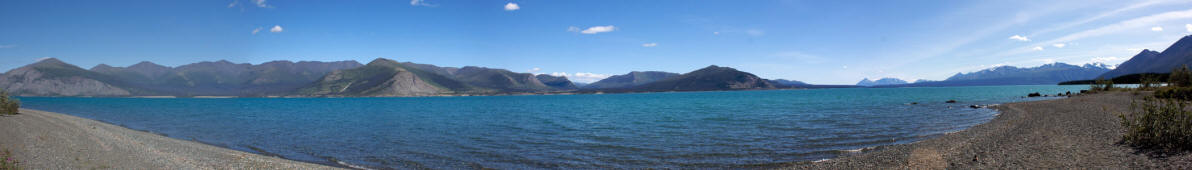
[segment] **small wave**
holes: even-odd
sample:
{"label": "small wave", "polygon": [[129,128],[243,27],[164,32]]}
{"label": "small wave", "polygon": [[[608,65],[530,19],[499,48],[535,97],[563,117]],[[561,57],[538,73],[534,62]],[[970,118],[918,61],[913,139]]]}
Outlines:
{"label": "small wave", "polygon": [[337,164],[351,168],[355,169],[372,170],[374,170],[369,168],[368,168],[364,166],[351,164],[345,163],[347,162],[339,161],[338,160],[334,162],[338,163]]}
{"label": "small wave", "polygon": [[811,162],[818,163],[825,162],[830,160],[832,159],[820,159],[818,160],[813,161]]}

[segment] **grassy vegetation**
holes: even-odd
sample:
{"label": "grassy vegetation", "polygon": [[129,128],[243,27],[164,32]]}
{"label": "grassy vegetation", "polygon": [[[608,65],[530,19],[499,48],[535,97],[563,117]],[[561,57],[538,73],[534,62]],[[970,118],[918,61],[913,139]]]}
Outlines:
{"label": "grassy vegetation", "polygon": [[20,106],[20,102],[19,100],[14,98],[10,98],[8,93],[4,90],[0,90],[0,115],[13,115],[18,114],[18,110]]}
{"label": "grassy vegetation", "polygon": [[16,170],[20,169],[18,165],[20,163],[11,157],[13,157],[10,151],[6,149],[4,149],[0,154],[0,170]]}

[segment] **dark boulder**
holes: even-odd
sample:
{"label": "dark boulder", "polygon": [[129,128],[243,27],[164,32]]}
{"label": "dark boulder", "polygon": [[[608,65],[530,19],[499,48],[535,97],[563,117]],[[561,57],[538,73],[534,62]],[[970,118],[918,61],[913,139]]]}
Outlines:
{"label": "dark boulder", "polygon": [[1036,92],[1034,93],[1030,93],[1026,96],[1029,97],[1038,97],[1043,96],[1040,93]]}

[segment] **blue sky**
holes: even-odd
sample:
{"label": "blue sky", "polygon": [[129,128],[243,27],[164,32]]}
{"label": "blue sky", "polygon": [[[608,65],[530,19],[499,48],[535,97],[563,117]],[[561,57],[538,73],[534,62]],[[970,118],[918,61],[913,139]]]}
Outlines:
{"label": "blue sky", "polygon": [[115,66],[127,66],[143,60],[173,66],[202,61],[228,60],[233,62],[257,64],[273,60],[358,61],[365,63],[379,57],[444,66],[480,66],[546,74],[565,74],[575,81],[589,82],[608,75],[651,70],[683,73],[711,65],[729,66],[770,79],[790,79],[819,84],[852,84],[863,78],[943,79],[958,72],[969,72],[1000,65],[1033,66],[1054,62],[1119,64],[1143,49],[1162,50],[1184,35],[1192,34],[1192,1],[1133,1],[1111,0],[1040,1],[760,1],[691,1],[687,0],[621,1],[498,0],[456,1],[430,0],[348,1],[294,0],[124,1],[0,0],[0,70],[12,69],[49,56],[87,68],[103,63]]}

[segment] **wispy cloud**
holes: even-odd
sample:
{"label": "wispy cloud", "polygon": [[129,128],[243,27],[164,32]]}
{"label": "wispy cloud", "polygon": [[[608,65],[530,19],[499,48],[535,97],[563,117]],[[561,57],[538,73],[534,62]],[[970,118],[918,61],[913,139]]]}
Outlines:
{"label": "wispy cloud", "polygon": [[761,36],[765,35],[765,31],[758,29],[749,29],[745,31],[746,34],[752,36]]}
{"label": "wispy cloud", "polygon": [[543,70],[540,68],[537,67],[533,68],[529,70],[526,71],[532,73],[533,73]]}
{"label": "wispy cloud", "polygon": [[1012,35],[1014,36],[1010,36],[1008,39],[1020,41],[1030,41],[1030,39],[1024,36],[1018,35]]}
{"label": "wispy cloud", "polygon": [[1185,24],[1186,31],[1188,32],[1192,32],[1192,24]]}
{"label": "wispy cloud", "polygon": [[411,0],[410,3],[411,6],[422,6],[433,7],[437,6],[437,5],[429,3],[424,0]]}
{"label": "wispy cloud", "polygon": [[1053,47],[1059,48],[1063,48],[1067,45],[1063,43],[1055,43],[1057,44],[1052,44]]}
{"label": "wispy cloud", "polygon": [[233,8],[238,6],[239,5],[239,1],[237,0],[235,0],[233,1],[227,5],[227,8]]}
{"label": "wispy cloud", "polygon": [[612,75],[581,72],[571,74],[564,72],[554,72],[548,75],[567,77],[571,81],[575,82],[590,83],[595,82],[609,77]]}
{"label": "wispy cloud", "polygon": [[1101,13],[1097,15],[1079,20],[1074,21],[1061,24],[1062,25],[1051,27],[1047,27],[1044,29],[1031,34],[1032,36],[1044,34],[1060,30],[1064,30],[1073,27],[1086,24],[1095,21],[1109,17],[1115,16],[1119,14],[1124,12],[1143,8],[1166,3],[1179,2],[1175,0],[1148,0],[1129,5],[1124,7]]}
{"label": "wispy cloud", "polygon": [[578,32],[584,34],[594,34],[614,31],[618,28],[612,25],[609,25],[605,26],[596,26],[590,27],[586,29],[581,30],[579,27],[572,26],[568,28],[569,33],[570,32]]}
{"label": "wispy cloud", "polygon": [[277,25],[273,26],[270,30],[270,32],[277,33],[283,32],[283,28],[279,25]]}
{"label": "wispy cloud", "polygon": [[262,27],[258,27],[254,29],[253,29],[251,33],[252,34],[254,35],[260,32],[263,28]]}
{"label": "wispy cloud", "polygon": [[520,8],[520,6],[518,4],[510,2],[511,3],[507,3],[504,7],[504,10],[508,11],[512,11],[519,10]]}
{"label": "wispy cloud", "polygon": [[257,7],[264,8],[271,8],[274,7],[266,3],[266,0],[251,0]]}
{"label": "wispy cloud", "polygon": [[1071,34],[1055,39],[1049,41],[1043,44],[1048,44],[1060,42],[1068,42],[1085,38],[1120,32],[1151,25],[1156,25],[1157,23],[1166,21],[1192,18],[1192,9],[1188,10],[1161,13],[1147,16],[1140,17],[1123,21],[1117,23],[1083,31]]}
{"label": "wispy cloud", "polygon": [[657,43],[646,43],[641,45],[643,47],[654,47],[658,45]]}
{"label": "wispy cloud", "polygon": [[1041,46],[1036,46],[1031,49],[1035,51],[1041,51],[1045,49]]}
{"label": "wispy cloud", "polygon": [[0,49],[9,48],[14,48],[18,46],[14,45],[0,45]]}
{"label": "wispy cloud", "polygon": [[1162,31],[1163,31],[1163,28],[1158,26],[1154,27],[1151,27],[1150,30],[1153,31],[1157,32]]}

